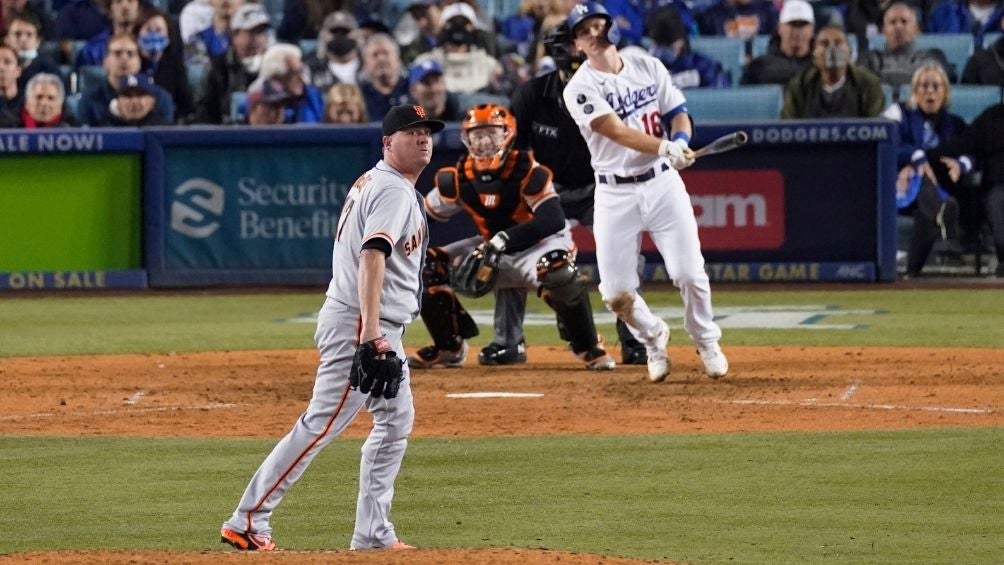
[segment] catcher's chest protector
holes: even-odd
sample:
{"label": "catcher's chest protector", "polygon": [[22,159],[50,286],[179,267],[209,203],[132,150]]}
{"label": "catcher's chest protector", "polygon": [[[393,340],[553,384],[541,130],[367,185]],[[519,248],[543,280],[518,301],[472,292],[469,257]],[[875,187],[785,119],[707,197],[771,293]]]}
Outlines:
{"label": "catcher's chest protector", "polygon": [[532,213],[525,201],[524,194],[534,194],[545,187],[535,187],[531,181],[535,177],[531,173],[533,162],[529,154],[514,150],[509,155],[502,169],[494,172],[475,171],[471,160],[465,155],[457,167],[460,173],[459,186],[459,200],[474,221],[483,237],[489,240],[495,233],[528,221],[532,218]]}

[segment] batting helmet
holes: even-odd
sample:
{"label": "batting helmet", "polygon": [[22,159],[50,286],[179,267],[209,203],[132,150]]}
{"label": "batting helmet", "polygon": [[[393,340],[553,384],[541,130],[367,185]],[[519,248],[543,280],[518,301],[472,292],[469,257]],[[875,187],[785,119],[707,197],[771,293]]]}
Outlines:
{"label": "batting helmet", "polygon": [[620,42],[621,36],[620,31],[616,23],[603,5],[598,2],[592,1],[588,1],[575,5],[569,12],[566,22],[569,30],[574,39],[576,26],[588,18],[595,17],[603,17],[607,22],[607,31],[606,38],[611,44],[616,46]]}
{"label": "batting helmet", "polygon": [[561,22],[552,28],[545,36],[542,41],[546,54],[554,60],[556,67],[569,73],[574,73],[582,63],[584,59],[580,54],[572,54],[570,48],[572,41],[571,33],[566,22]]}

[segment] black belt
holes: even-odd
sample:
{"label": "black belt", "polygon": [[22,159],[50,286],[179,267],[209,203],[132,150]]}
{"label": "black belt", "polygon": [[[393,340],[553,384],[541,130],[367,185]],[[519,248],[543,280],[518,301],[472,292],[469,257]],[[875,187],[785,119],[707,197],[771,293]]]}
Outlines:
{"label": "black belt", "polygon": [[667,170],[671,167],[667,164],[663,162],[660,166],[652,168],[641,174],[632,176],[604,175],[597,175],[597,179],[599,183],[608,184],[623,184],[644,182],[652,179],[658,174]]}

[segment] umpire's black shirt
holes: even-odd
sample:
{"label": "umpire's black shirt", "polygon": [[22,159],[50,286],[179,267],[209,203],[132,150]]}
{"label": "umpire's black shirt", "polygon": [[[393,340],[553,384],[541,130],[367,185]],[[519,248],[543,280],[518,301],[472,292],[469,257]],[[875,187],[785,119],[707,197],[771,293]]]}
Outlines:
{"label": "umpire's black shirt", "polygon": [[556,189],[583,187],[595,183],[594,173],[590,163],[590,153],[578,127],[564,107],[562,99],[562,85],[557,70],[534,78],[518,87],[511,97],[511,109],[517,121],[517,134],[516,147],[523,149],[532,149],[537,161],[551,168]]}

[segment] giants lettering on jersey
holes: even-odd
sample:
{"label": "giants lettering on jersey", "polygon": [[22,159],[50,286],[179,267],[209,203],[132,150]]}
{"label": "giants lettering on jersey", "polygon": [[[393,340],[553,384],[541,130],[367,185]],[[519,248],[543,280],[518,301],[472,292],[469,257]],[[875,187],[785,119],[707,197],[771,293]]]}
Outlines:
{"label": "giants lettering on jersey", "polygon": [[415,251],[421,249],[425,235],[426,227],[424,222],[420,222],[417,231],[406,239],[404,246],[406,256],[410,256]]}
{"label": "giants lettering on jersey", "polygon": [[656,98],[657,94],[657,85],[653,84],[646,87],[633,90],[626,88],[624,94],[615,92],[607,93],[606,100],[618,116],[623,120],[634,113],[639,109],[649,104],[657,102]]}

